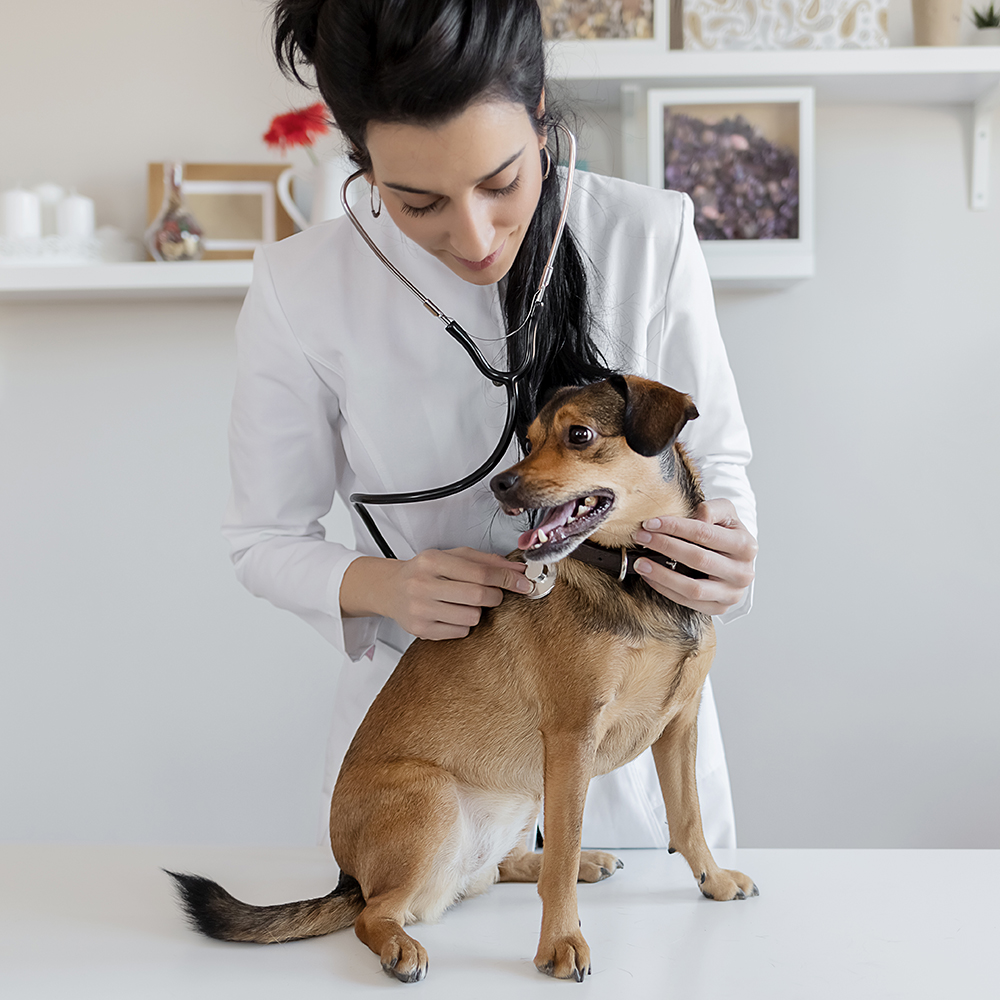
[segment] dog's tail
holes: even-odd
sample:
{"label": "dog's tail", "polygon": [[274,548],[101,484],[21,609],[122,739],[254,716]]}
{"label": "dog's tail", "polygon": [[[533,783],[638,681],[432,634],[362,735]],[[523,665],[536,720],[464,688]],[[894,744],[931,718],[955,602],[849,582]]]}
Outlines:
{"label": "dog's tail", "polygon": [[193,926],[207,936],[221,940],[260,943],[277,943],[328,934],[353,924],[366,904],[360,886],[353,877],[342,873],[336,889],[324,897],[276,905],[256,906],[242,902],[211,880],[199,876],[166,871],[174,880],[183,906]]}

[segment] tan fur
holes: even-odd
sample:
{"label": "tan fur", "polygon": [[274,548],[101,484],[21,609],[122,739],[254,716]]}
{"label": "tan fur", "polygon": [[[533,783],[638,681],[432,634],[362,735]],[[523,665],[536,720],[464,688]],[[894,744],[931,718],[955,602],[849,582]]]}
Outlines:
{"label": "tan fur", "polygon": [[[576,881],[598,881],[613,873],[618,862],[607,852],[581,851],[582,814],[590,778],[622,766],[651,745],[667,810],[672,849],[683,854],[704,893],[719,901],[757,893],[748,876],[718,868],[704,842],[695,779],[696,719],[702,686],[716,645],[711,618],[671,604],[634,577],[626,586],[592,566],[564,558],[552,593],[536,601],[509,593],[464,640],[414,641],[363,720],[345,757],[331,802],[330,841],[342,872],[358,882],[364,905],[355,923],[357,936],[379,956],[385,969],[405,982],[424,978],[428,955],[402,927],[415,920],[433,920],[458,899],[483,891],[496,880],[537,881],[544,912],[535,966],[554,977],[580,979],[590,966],[589,949],[578,925]],[[697,415],[688,397],[655,383],[628,378],[629,411],[609,382],[577,390],[561,390],[530,427],[531,454],[503,475],[517,476],[517,507],[554,506],[601,489],[614,490],[614,506],[591,539],[608,547],[629,545],[643,519],[664,514],[689,515],[701,497],[696,474],[675,438],[685,420]],[[626,444],[628,420],[659,423],[673,474],[665,479],[663,454],[639,455]],[[525,847],[544,795],[545,845],[541,857]],[[591,447],[573,447],[569,427],[592,427],[599,437]]]}

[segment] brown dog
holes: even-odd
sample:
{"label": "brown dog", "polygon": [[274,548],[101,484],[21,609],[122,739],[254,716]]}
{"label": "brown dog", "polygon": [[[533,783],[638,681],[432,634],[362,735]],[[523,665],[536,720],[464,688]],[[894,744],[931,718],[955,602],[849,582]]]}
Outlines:
{"label": "brown dog", "polygon": [[[575,882],[606,879],[621,863],[610,853],[581,850],[582,815],[589,781],[630,761],[651,745],[667,811],[672,850],[683,854],[707,898],[730,900],[758,893],[750,877],[717,867],[703,836],[695,778],[696,714],[715,645],[712,618],[671,603],[622,566],[640,522],[657,515],[689,516],[702,498],[697,475],[676,438],[685,423],[698,415],[689,397],[655,382],[616,376],[603,383],[558,391],[529,428],[530,454],[490,483],[506,513],[536,512],[537,527],[521,535],[519,558],[556,569],[552,591],[538,601],[510,594],[464,639],[413,643],[372,705],[346,755],[331,803],[331,841],[342,879],[327,897],[276,906],[248,907],[205,878],[176,874],[185,906],[199,930],[215,938],[266,943],[326,934],[351,924],[390,974],[405,982],[419,981],[427,971],[427,953],[402,927],[409,922],[435,919],[450,905],[499,881],[537,881],[544,908],[536,967],[558,978],[582,979],[591,959],[578,922]],[[542,855],[528,849],[543,794],[545,841]]]}

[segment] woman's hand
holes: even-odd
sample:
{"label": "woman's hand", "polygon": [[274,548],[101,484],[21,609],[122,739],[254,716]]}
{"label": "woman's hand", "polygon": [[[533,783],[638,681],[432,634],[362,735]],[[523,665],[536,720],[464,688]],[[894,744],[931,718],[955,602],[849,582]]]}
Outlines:
{"label": "woman's hand", "polygon": [[753,562],[758,550],[757,542],[740,521],[732,503],[725,498],[701,502],[691,518],[663,517],[646,521],[636,535],[637,542],[691,568],[707,574],[707,579],[694,579],[642,558],[634,566],[653,589],[679,604],[707,614],[723,614],[742,600],[754,577]]}
{"label": "woman's hand", "polygon": [[354,560],[344,575],[340,593],[341,608],[345,617],[380,615],[394,619],[403,629],[420,638],[435,639],[464,638],[481,617],[482,608],[499,606],[505,590],[529,594],[533,585],[524,576],[525,564],[510,562],[501,556],[463,547],[449,550],[427,549],[407,561],[366,557]]}

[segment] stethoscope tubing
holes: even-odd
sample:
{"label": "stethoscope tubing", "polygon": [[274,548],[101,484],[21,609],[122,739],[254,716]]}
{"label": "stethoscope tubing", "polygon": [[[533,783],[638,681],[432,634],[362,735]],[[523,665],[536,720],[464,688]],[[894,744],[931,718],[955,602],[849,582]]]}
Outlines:
{"label": "stethoscope tubing", "polygon": [[537,350],[538,313],[543,308],[545,291],[551,279],[556,254],[565,228],[575,175],[576,141],[571,131],[560,123],[557,127],[565,133],[569,142],[569,151],[566,188],[557,228],[541,279],[522,327],[532,322],[529,351],[525,359],[517,368],[506,371],[492,367],[459,323],[450,317],[425,295],[391,262],[374,242],[351,209],[347,197],[348,188],[356,180],[364,176],[365,171],[358,170],[345,180],[340,193],[341,204],[346,214],[367,245],[379,259],[421,302],[429,312],[444,323],[446,332],[461,345],[482,375],[498,386],[504,386],[507,398],[507,413],[503,430],[495,449],[480,467],[458,480],[432,489],[382,494],[352,493],[349,499],[386,558],[396,558],[364,504],[386,505],[423,502],[441,499],[457,494],[480,482],[500,463],[507,451],[515,433],[515,400],[518,383],[527,375],[535,361]]}

